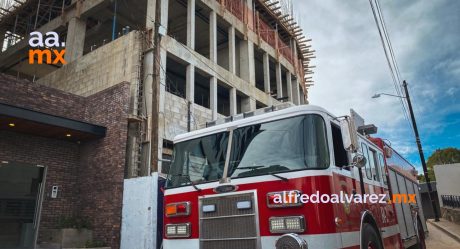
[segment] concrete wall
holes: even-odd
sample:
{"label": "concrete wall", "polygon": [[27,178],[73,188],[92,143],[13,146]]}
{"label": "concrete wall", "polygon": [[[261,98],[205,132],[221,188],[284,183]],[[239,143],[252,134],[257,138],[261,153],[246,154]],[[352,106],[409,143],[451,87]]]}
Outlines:
{"label": "concrete wall", "polygon": [[[165,100],[165,135],[164,139],[171,140],[177,135],[187,132],[188,109],[186,100],[170,93],[166,91]],[[197,130],[195,129],[205,128],[206,122],[212,121],[212,114],[210,109],[201,106],[196,104],[192,104],[192,112],[193,112],[191,124],[191,130]],[[224,117],[223,115],[218,114],[219,118]]]}
{"label": "concrete wall", "polygon": [[[455,164],[437,165],[434,166],[434,171],[436,179],[437,185],[437,190],[439,201],[441,205],[440,212],[441,210],[441,217],[452,222],[456,223],[460,225],[460,209],[455,207],[455,203],[451,206],[447,205],[443,203],[442,196],[449,196],[451,203],[453,198],[457,198],[457,201],[460,196],[460,185],[458,182],[460,178],[460,163]],[[457,203],[458,206],[458,200]]]}
{"label": "concrete wall", "polygon": [[133,31],[126,35],[95,50],[51,73],[39,79],[38,83],[64,91],[86,97],[123,81],[133,83],[137,83],[138,79],[138,69],[141,64],[140,56],[141,54],[141,33],[137,31]]}
{"label": "concrete wall", "polygon": [[[133,247],[145,249],[156,249],[157,226],[158,220],[163,218],[157,216],[158,190],[158,174],[154,172],[153,176],[142,177],[129,179],[124,180],[123,213],[122,211],[121,249],[132,249]],[[144,191],[139,191],[141,189]]]}
{"label": "concrete wall", "polygon": [[[460,178],[460,162],[455,164],[437,165],[434,166],[434,171],[436,179],[437,184],[437,188],[439,199],[443,195],[453,195],[460,196],[460,186],[459,182]],[[441,198],[440,200],[441,206],[443,206]]]}

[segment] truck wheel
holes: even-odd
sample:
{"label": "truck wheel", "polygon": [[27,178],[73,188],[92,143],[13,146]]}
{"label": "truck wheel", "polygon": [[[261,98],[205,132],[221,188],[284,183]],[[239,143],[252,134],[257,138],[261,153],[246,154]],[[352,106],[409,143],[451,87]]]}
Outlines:
{"label": "truck wheel", "polygon": [[414,247],[414,248],[421,249],[426,249],[425,238],[425,233],[423,227],[419,218],[417,218],[417,222],[418,226],[417,231],[417,243]]}
{"label": "truck wheel", "polygon": [[362,247],[360,248],[367,249],[383,249],[383,247],[381,241],[377,232],[370,224],[366,223],[363,224],[362,239]]}

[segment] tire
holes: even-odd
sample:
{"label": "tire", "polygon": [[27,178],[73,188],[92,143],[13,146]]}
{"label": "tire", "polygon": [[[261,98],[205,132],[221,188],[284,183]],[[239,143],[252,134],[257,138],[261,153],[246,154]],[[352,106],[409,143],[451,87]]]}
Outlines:
{"label": "tire", "polygon": [[426,249],[425,238],[425,232],[423,228],[422,224],[419,218],[417,218],[417,244],[413,246],[414,248],[419,249]]}
{"label": "tire", "polygon": [[379,236],[377,232],[372,225],[368,224],[369,223],[364,223],[363,225],[362,238],[362,249],[383,249],[383,246]]}

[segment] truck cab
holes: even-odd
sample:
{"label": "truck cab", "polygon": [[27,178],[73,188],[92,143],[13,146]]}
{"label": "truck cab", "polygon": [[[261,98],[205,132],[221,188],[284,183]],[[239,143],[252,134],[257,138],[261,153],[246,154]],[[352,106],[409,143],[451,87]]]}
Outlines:
{"label": "truck cab", "polygon": [[[337,118],[322,108],[310,105],[294,106],[274,106],[214,122],[213,126],[177,136],[174,140],[173,159],[165,188],[164,211],[164,233],[163,248],[217,249],[234,248],[246,249],[317,248],[359,248],[363,245],[373,248],[404,248],[398,222],[398,213],[392,203],[359,203],[352,201],[333,201],[332,196],[352,196],[370,194],[385,196],[389,199],[391,193],[384,149],[364,135],[358,134],[349,117]],[[304,202],[295,196],[310,196],[310,201]],[[276,202],[276,196],[285,195],[282,203]]]}

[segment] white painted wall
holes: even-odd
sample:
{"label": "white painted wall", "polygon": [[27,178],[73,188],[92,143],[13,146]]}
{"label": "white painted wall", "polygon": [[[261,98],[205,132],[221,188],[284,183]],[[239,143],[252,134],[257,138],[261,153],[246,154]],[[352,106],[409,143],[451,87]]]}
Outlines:
{"label": "white painted wall", "polygon": [[130,249],[134,248],[139,249],[156,249],[156,244],[157,230],[156,228],[158,219],[157,215],[158,181],[158,174],[155,173],[151,176],[128,179],[124,179],[123,205],[122,214],[121,241],[121,249]]}
{"label": "white painted wall", "polygon": [[437,165],[434,166],[434,171],[436,179],[438,198],[439,196],[439,201],[442,207],[442,203],[441,196],[444,195],[455,195],[460,196],[460,186],[459,182],[460,178],[460,163],[455,163],[457,164]]}

